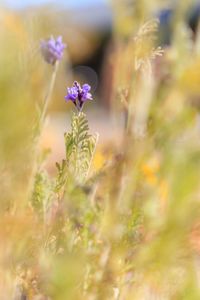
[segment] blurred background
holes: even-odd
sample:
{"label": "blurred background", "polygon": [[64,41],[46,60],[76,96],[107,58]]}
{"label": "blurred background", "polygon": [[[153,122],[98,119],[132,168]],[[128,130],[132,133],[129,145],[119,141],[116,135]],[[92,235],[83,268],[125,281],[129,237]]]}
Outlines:
{"label": "blurred background", "polygon": [[[52,152],[49,157],[50,165],[63,155],[63,134],[69,127],[69,115],[74,108],[71,103],[66,104],[64,100],[67,86],[71,86],[75,79],[83,83],[87,82],[91,85],[94,101],[87,104],[84,108],[87,113],[92,129],[100,133],[100,143],[107,142],[117,146],[121,139],[124,117],[120,115],[113,117],[113,107],[117,110],[116,99],[117,95],[113,95],[113,89],[115,62],[115,57],[112,53],[117,49],[120,40],[123,45],[130,36],[134,35],[135,31],[142,22],[147,20],[150,16],[158,18],[160,22],[157,44],[169,49],[173,35],[172,29],[177,16],[176,12],[183,11],[185,23],[194,40],[200,12],[200,1],[185,1],[184,5],[179,1],[154,1],[150,3],[146,1],[137,1],[77,0],[61,0],[57,1],[37,0],[9,0],[1,2],[0,12],[1,36],[6,51],[4,54],[10,62],[5,65],[6,60],[3,56],[3,46],[0,53],[5,67],[8,71],[8,65],[16,70],[16,74],[10,74],[13,79],[14,89],[18,88],[16,81],[20,76],[23,91],[30,100],[25,105],[30,105],[33,110],[35,104],[40,105],[47,89],[51,73],[51,66],[46,65],[41,56],[39,46],[41,40],[53,36],[62,35],[67,47],[64,58],[60,67],[50,107],[50,121],[45,128],[42,147],[51,148]],[[19,50],[16,57],[10,60],[8,54],[12,52],[14,46]],[[17,64],[20,69],[18,72],[13,64]],[[25,78],[28,73],[30,78]]]}
{"label": "blurred background", "polygon": [[[92,86],[93,93],[99,94],[102,81],[102,74],[103,64],[109,42],[111,41],[112,29],[112,18],[113,20],[111,5],[105,0],[97,0],[93,1],[89,0],[74,1],[70,0],[51,1],[21,0],[4,1],[4,12],[10,13],[10,23],[13,15],[13,21],[18,20],[22,24],[9,24],[15,26],[15,31],[20,29],[24,25],[28,26],[31,34],[35,34],[35,41],[39,47],[40,40],[50,37],[52,35],[57,36],[62,34],[64,42],[67,44],[67,57],[70,62],[70,68],[67,68],[67,61],[65,67],[66,75],[65,82],[61,83],[69,86],[72,82],[74,78],[87,82]],[[54,101],[55,106],[58,110],[63,107],[61,101]],[[38,54],[37,49],[32,48],[33,56]],[[6,20],[9,22],[9,15]],[[27,27],[23,29],[27,31]],[[99,100],[96,101],[99,105]]]}
{"label": "blurred background", "polygon": [[[77,80],[83,83],[88,82],[91,86],[94,97],[94,101],[85,106],[84,110],[88,112],[94,131],[100,131],[104,132],[104,138],[110,139],[111,129],[108,133],[106,122],[112,122],[108,116],[109,99],[108,98],[109,88],[104,89],[104,85],[107,85],[102,76],[105,72],[105,67],[104,62],[109,45],[111,41],[112,29],[112,13],[111,4],[104,0],[92,0],[59,1],[13,0],[1,2],[0,22],[5,30],[5,34],[9,32],[10,38],[10,47],[9,51],[15,47],[14,43],[19,43],[18,61],[14,60],[13,63],[19,63],[23,73],[21,77],[22,79],[25,73],[29,73],[29,88],[26,84],[26,90],[30,89],[34,89],[34,102],[40,104],[43,100],[45,93],[47,89],[52,70],[51,66],[46,65],[41,56],[39,46],[41,40],[54,36],[62,35],[67,47],[57,78],[50,109],[51,120],[47,125],[44,131],[43,143],[42,147],[51,148],[52,152],[49,157],[50,161],[50,165],[64,153],[63,140],[63,134],[68,128],[70,121],[70,115],[66,118],[66,111],[70,112],[75,109],[71,103],[66,104],[64,99],[67,87],[72,85],[73,81]],[[106,80],[110,77],[108,73]]]}
{"label": "blurred background", "polygon": [[[113,288],[121,275],[129,296],[129,283],[134,281],[135,268],[138,269],[138,282],[144,284],[144,293],[148,292],[143,279],[140,274],[145,273],[147,281],[152,277],[152,290],[156,290],[155,278],[161,278],[168,290],[168,280],[174,285],[177,279],[173,269],[174,264],[181,280],[184,274],[179,272],[180,261],[186,260],[183,270],[188,275],[184,284],[184,296],[180,293],[179,297],[161,299],[199,299],[199,260],[200,254],[199,198],[200,193],[199,184],[200,84],[200,34],[198,28],[200,12],[200,1],[192,0],[59,0],[55,1],[29,0],[1,0],[0,9],[0,191],[1,198],[0,217],[0,275],[0,299],[7,300],[13,297],[3,298],[5,288],[12,290],[15,266],[24,264],[36,265],[31,261],[32,255],[42,271],[48,263],[41,253],[40,227],[35,226],[36,218],[25,213],[22,218],[20,209],[30,196],[29,184],[36,156],[34,146],[33,131],[52,76],[53,67],[44,61],[40,52],[40,44],[41,40],[62,35],[67,47],[59,68],[45,126],[40,145],[43,150],[38,165],[51,175],[55,174],[55,162],[61,162],[65,155],[64,133],[70,129],[71,114],[75,109],[72,103],[66,103],[64,99],[67,89],[76,80],[91,85],[94,101],[88,101],[84,107],[88,119],[91,132],[99,132],[99,140],[94,159],[94,171],[105,170],[105,178],[98,178],[95,202],[84,195],[83,200],[87,213],[88,205],[91,201],[92,219],[88,213],[86,220],[97,220],[96,215],[102,203],[108,206],[102,221],[91,227],[92,236],[102,226],[102,241],[96,236],[95,248],[104,255],[100,263],[104,268],[111,249],[105,238],[105,252],[101,251],[105,235],[113,249],[112,260],[108,268],[107,279],[98,284],[99,271],[94,286],[99,286],[100,294],[113,277]],[[140,259],[136,260],[138,248],[134,246],[141,240],[145,246]],[[192,232],[191,242],[197,253],[195,264],[188,240],[188,232]],[[65,276],[68,271],[54,265],[55,273],[61,269],[58,281]],[[71,264],[71,269],[80,274],[78,266],[74,268],[76,256]],[[97,261],[89,256],[88,260],[98,269]],[[197,296],[187,296],[194,286]],[[115,164],[101,169],[105,162],[111,162]],[[148,269],[153,259],[155,272]],[[37,243],[30,247],[33,234]],[[129,127],[127,114],[133,118]],[[197,268],[198,284],[193,273]],[[137,125],[143,130],[144,135],[140,135]],[[127,128],[132,130],[133,135],[129,137]],[[154,299],[140,296],[133,299]],[[55,284],[57,292],[60,293],[60,285]],[[157,22],[152,21],[155,17],[159,20],[157,33]],[[48,154],[46,165],[41,164]],[[54,299],[68,299],[65,295]],[[135,295],[134,284],[130,295]],[[129,269],[129,260],[135,264]],[[51,190],[45,180],[44,187]],[[71,191],[67,198],[71,204]],[[157,270],[161,270],[165,276],[161,276]],[[112,299],[102,296],[97,299]],[[189,252],[181,252],[185,247]],[[135,212],[132,220],[131,212]],[[79,194],[72,196],[79,198]],[[129,298],[122,295],[122,299]],[[16,215],[17,208],[20,214]],[[83,215],[80,209],[81,219]],[[192,259],[186,259],[191,255]]]}

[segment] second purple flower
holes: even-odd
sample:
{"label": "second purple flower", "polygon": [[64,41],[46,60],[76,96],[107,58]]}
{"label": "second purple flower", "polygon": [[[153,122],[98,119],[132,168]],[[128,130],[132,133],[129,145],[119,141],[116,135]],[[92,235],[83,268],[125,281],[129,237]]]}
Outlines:
{"label": "second purple flower", "polygon": [[92,95],[90,92],[91,88],[90,85],[86,84],[83,84],[82,86],[76,81],[75,80],[72,87],[67,88],[67,94],[65,97],[66,101],[72,101],[78,110],[79,111],[81,111],[85,102],[88,100],[93,100]]}

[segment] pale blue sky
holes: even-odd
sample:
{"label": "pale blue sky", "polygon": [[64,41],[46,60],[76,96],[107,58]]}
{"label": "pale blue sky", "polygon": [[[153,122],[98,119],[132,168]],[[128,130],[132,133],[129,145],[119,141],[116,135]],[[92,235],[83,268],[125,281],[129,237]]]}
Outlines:
{"label": "pale blue sky", "polygon": [[55,0],[49,1],[51,0],[5,0],[2,2],[5,2],[7,6],[8,5],[15,8],[25,7],[31,5],[38,5],[46,3],[50,3],[63,4],[66,6],[74,7],[75,6],[80,6],[96,4],[101,4],[106,2],[106,0]]}

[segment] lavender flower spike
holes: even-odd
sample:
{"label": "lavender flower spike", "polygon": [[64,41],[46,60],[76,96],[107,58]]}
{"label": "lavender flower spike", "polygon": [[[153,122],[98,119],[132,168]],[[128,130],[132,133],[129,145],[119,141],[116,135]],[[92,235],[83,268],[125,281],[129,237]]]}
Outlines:
{"label": "lavender flower spike", "polygon": [[53,36],[47,40],[45,40],[41,41],[41,52],[43,57],[46,62],[52,65],[54,65],[57,60],[61,60],[62,56],[63,56],[63,52],[66,47],[66,46],[62,41],[62,36],[57,37],[55,40]]}
{"label": "lavender flower spike", "polygon": [[88,100],[93,100],[92,95],[90,92],[91,88],[90,85],[86,84],[84,84],[81,86],[76,80],[73,84],[73,86],[69,88],[67,88],[67,94],[65,97],[66,101],[72,101],[78,110],[79,111],[81,111],[85,102]]}

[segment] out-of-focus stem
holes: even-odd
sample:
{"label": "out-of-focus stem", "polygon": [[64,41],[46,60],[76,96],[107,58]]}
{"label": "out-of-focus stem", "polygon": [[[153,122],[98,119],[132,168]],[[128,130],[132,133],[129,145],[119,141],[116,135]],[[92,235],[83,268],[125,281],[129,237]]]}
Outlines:
{"label": "out-of-focus stem", "polygon": [[128,110],[125,111],[125,133],[128,134],[131,132],[131,122],[132,118],[131,117],[130,107],[129,106]]}
{"label": "out-of-focus stem", "polygon": [[50,103],[53,90],[55,83],[55,81],[59,64],[59,61],[56,61],[53,71],[49,86],[46,96],[45,96],[42,108],[41,113],[39,120],[39,132],[37,132],[37,134],[35,144],[34,163],[31,174],[30,184],[28,190],[28,194],[30,197],[34,187],[35,176],[37,172],[38,168],[38,164],[39,148],[40,140],[42,131],[45,121],[47,111],[49,104]]}
{"label": "out-of-focus stem", "polygon": [[41,115],[39,120],[40,132],[44,123],[46,114],[49,104],[50,103],[53,90],[55,83],[55,81],[59,64],[59,61],[57,60],[54,66],[54,68],[50,83],[47,93],[44,99]]}

